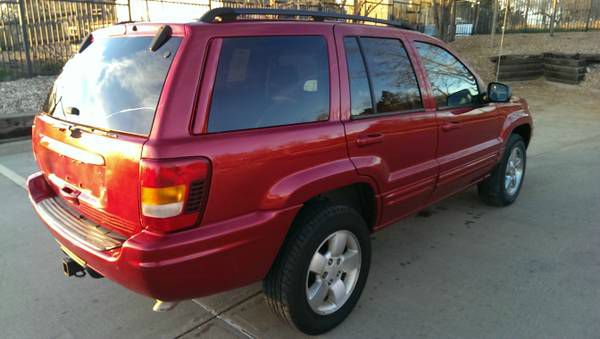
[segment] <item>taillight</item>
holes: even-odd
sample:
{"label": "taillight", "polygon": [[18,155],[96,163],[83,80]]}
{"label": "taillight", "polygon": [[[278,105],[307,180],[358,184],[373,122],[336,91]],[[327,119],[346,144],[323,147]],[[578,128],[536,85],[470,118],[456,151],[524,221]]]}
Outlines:
{"label": "taillight", "polygon": [[186,185],[178,185],[174,186],[161,188],[141,187],[141,191],[142,211],[143,215],[151,217],[162,218],[173,217],[182,213],[186,195]]}
{"label": "taillight", "polygon": [[206,201],[210,176],[210,164],[206,158],[187,158],[179,160],[142,160],[140,164],[141,189],[140,194],[142,221],[143,226],[150,230],[163,233],[171,232],[195,226],[200,222]]}

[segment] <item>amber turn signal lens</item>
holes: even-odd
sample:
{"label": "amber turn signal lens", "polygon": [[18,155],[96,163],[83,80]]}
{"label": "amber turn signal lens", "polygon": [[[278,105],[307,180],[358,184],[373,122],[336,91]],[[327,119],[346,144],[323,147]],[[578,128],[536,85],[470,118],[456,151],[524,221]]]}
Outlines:
{"label": "amber turn signal lens", "polygon": [[141,191],[142,200],[142,204],[149,205],[162,205],[180,202],[184,201],[186,186],[184,185],[179,185],[177,186],[168,187],[160,188],[156,188],[142,187],[142,193]]}
{"label": "amber turn signal lens", "polygon": [[144,216],[159,218],[166,218],[179,215],[183,209],[186,189],[186,185],[175,186],[160,188],[156,188],[142,187],[141,197],[142,195],[142,212]]}

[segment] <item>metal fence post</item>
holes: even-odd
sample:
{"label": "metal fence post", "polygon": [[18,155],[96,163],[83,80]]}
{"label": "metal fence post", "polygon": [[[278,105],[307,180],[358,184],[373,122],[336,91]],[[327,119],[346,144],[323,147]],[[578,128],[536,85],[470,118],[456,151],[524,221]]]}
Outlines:
{"label": "metal fence post", "polygon": [[491,37],[490,44],[491,48],[494,48],[495,44],[495,36],[497,23],[499,0],[492,0],[493,12],[492,22],[491,27]]}
{"label": "metal fence post", "polygon": [[475,18],[472,31],[472,34],[477,34],[479,31],[478,26],[479,28],[479,22],[481,9],[480,6],[480,1],[477,1],[475,6]]}
{"label": "metal fence post", "polygon": [[589,27],[591,19],[591,15],[593,10],[593,6],[594,4],[593,0],[590,0],[590,5],[587,13],[585,29],[586,33],[589,29]]}
{"label": "metal fence post", "polygon": [[131,6],[131,0],[127,0],[128,17],[128,20],[131,21],[132,21]]}
{"label": "metal fence post", "polygon": [[25,52],[27,72],[27,77],[32,77],[33,75],[32,63],[30,49],[27,25],[25,18],[26,18],[26,12],[24,0],[19,0],[19,20],[22,32],[23,38],[23,47]]}
{"label": "metal fence post", "polygon": [[528,26],[528,21],[530,9],[530,4],[531,0],[527,0],[526,9],[524,20],[525,26],[525,30],[527,30]]}
{"label": "metal fence post", "polygon": [[551,19],[550,34],[550,36],[554,36],[554,34],[556,23],[557,4],[557,0],[553,0],[553,7]]}
{"label": "metal fence post", "polygon": [[150,22],[150,18],[149,7],[148,0],[145,0],[146,14],[146,21]]}

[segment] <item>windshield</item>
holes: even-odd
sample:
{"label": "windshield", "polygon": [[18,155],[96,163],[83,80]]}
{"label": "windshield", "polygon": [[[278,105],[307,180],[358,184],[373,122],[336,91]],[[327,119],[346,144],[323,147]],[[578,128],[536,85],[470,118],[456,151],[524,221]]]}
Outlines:
{"label": "windshield", "polygon": [[57,118],[84,125],[102,129],[142,135],[149,135],[159,97],[169,68],[180,42],[180,38],[172,38],[154,53],[148,50],[153,37],[98,38],[90,46],[67,62],[61,74],[57,79],[49,99],[48,106],[53,108],[52,115]]}

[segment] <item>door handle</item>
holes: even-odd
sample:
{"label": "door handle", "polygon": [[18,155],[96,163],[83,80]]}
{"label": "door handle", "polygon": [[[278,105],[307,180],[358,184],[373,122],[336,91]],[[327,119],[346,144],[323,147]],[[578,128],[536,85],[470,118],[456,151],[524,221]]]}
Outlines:
{"label": "door handle", "polygon": [[452,122],[442,125],[441,127],[443,131],[449,131],[453,130],[460,129],[462,125],[460,122]]}
{"label": "door handle", "polygon": [[364,146],[383,142],[384,136],[383,134],[379,133],[372,133],[367,135],[359,136],[356,140],[356,142],[358,146]]}

